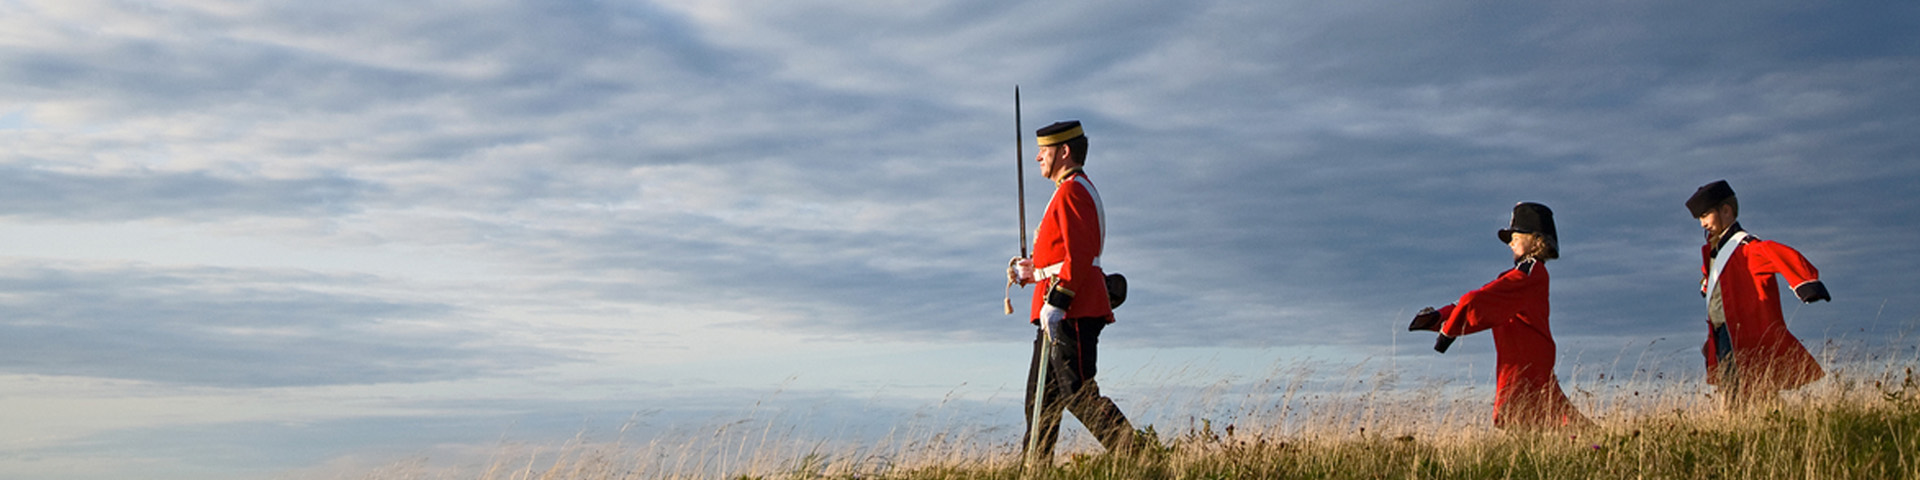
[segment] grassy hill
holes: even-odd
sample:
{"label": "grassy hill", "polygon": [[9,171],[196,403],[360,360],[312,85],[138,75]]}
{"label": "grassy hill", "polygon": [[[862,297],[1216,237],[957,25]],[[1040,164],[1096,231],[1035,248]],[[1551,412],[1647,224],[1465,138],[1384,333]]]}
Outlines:
{"label": "grassy hill", "polygon": [[[1479,409],[1435,415],[1447,401],[1475,405],[1490,402],[1485,393],[1446,401],[1427,391],[1374,391],[1357,398],[1324,399],[1318,404],[1291,397],[1255,399],[1261,406],[1229,419],[1201,419],[1173,434],[1141,430],[1152,446],[1142,455],[1120,459],[1089,447],[1065,448],[1053,467],[1026,473],[1018,464],[1017,431],[966,432],[920,427],[905,429],[898,441],[880,445],[829,448],[830,442],[786,439],[777,425],[730,424],[701,439],[680,442],[659,440],[642,445],[575,445],[530,456],[504,456],[484,471],[433,475],[388,472],[367,478],[438,478],[596,480],[656,478],[787,479],[1227,479],[1250,478],[1371,479],[1483,479],[1690,478],[1713,479],[1869,479],[1920,478],[1920,379],[1911,359],[1867,373],[1836,372],[1815,385],[1787,395],[1778,403],[1730,411],[1694,384],[1668,389],[1642,381],[1597,393],[1569,388],[1599,428],[1576,431],[1513,433],[1490,428]],[[1080,428],[1068,420],[1067,431]]]}

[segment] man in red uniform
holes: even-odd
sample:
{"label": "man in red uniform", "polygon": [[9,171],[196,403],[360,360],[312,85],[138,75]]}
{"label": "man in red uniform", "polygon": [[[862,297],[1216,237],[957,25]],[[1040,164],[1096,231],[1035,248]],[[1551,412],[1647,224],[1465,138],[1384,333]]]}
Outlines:
{"label": "man in red uniform", "polygon": [[[1035,156],[1043,175],[1057,185],[1037,229],[1031,259],[1016,259],[1009,270],[1010,280],[1022,284],[1036,283],[1029,323],[1038,326],[1028,379],[1026,409],[1031,424],[1043,342],[1051,341],[1038,439],[1034,458],[1049,460],[1058,434],[1063,409],[1070,410],[1110,452],[1129,452],[1132,445],[1133,428],[1110,398],[1102,396],[1093,378],[1096,374],[1097,342],[1103,328],[1114,321],[1105,278],[1099,260],[1104,245],[1105,219],[1099,194],[1082,168],[1086,160],[1088,142],[1079,121],[1064,121],[1041,128],[1036,133],[1039,151]],[[1023,447],[1035,444],[1029,437],[1022,442]]]}
{"label": "man in red uniform", "polygon": [[1779,391],[1797,388],[1825,376],[1822,369],[1784,323],[1775,274],[1786,278],[1799,300],[1808,303],[1831,299],[1815,267],[1794,249],[1779,243],[1757,239],[1745,231],[1737,221],[1738,201],[1728,182],[1721,180],[1699,187],[1686,205],[1705,231],[1707,242],[1702,248],[1702,274],[1701,293],[1707,300],[1709,338],[1703,346],[1710,384],[1715,385],[1732,407],[1776,399]]}
{"label": "man in red uniform", "polygon": [[1441,333],[1434,348],[1443,354],[1456,337],[1491,329],[1497,353],[1494,424],[1502,429],[1517,430],[1591,426],[1591,422],[1578,412],[1560,389],[1554,370],[1557,349],[1550,330],[1549,276],[1544,262],[1558,258],[1557,233],[1550,208],[1536,203],[1522,203],[1515,205],[1508,228],[1498,231],[1498,237],[1510,246],[1515,266],[1484,286],[1461,297],[1458,302],[1436,310],[1430,307],[1422,310],[1410,325],[1409,331],[1427,330]]}

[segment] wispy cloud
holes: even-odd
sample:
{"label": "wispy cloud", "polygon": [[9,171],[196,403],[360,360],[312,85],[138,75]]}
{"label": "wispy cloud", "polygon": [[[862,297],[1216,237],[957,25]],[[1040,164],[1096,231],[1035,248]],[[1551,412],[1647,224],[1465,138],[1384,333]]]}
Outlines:
{"label": "wispy cloud", "polygon": [[201,268],[158,268],[20,263],[14,262],[0,281],[9,298],[0,304],[2,350],[0,370],[15,373],[127,379],[194,385],[238,387],[419,382],[466,378],[552,364],[565,356],[543,348],[506,344],[486,332],[453,327],[465,313],[455,306],[409,300],[402,294],[386,298],[359,292],[378,288],[378,279],[297,272],[270,272]]}
{"label": "wispy cloud", "polygon": [[[1011,87],[1021,85],[1027,129],[1066,117],[1086,121],[1093,142],[1089,169],[1110,209],[1108,266],[1133,278],[1133,296],[1103,342],[1117,350],[1302,348],[1381,352],[1408,311],[1449,302],[1505,267],[1507,252],[1492,239],[1514,201],[1544,201],[1557,211],[1566,259],[1553,263],[1556,330],[1565,351],[1698,341],[1698,229],[1680,205],[1695,186],[1726,177],[1742,193],[1744,223],[1758,235],[1797,246],[1820,266],[1838,301],[1800,309],[1794,328],[1809,339],[1888,328],[1915,315],[1904,271],[1920,267],[1915,226],[1920,77],[1916,7],[1902,3],[1480,4],[1151,2],[1134,4],[623,2],[335,3],[23,1],[0,6],[0,235],[24,239],[0,267],[0,368],[9,373],[150,381],[154,388],[448,388],[513,399],[575,387],[611,396],[708,380],[728,387],[813,367],[727,363],[733,355],[942,344],[1018,345],[1031,335],[1020,319],[997,315],[1001,264],[1015,253]],[[1050,186],[1028,178],[1028,212],[1036,217]],[[951,369],[954,362],[926,362],[890,374]],[[68,247],[43,237],[57,232],[85,232]],[[123,239],[179,235],[153,247]]]}

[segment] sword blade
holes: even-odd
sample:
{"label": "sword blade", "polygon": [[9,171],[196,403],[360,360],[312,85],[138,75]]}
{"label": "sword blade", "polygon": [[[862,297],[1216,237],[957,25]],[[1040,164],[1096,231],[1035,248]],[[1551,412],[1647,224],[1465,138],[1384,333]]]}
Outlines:
{"label": "sword blade", "polygon": [[1020,255],[1023,259],[1028,256],[1027,222],[1024,197],[1025,190],[1024,185],[1024,132],[1021,122],[1020,94],[1018,84],[1015,89],[1016,145],[1016,172],[1018,191],[1019,213],[1019,247]]}

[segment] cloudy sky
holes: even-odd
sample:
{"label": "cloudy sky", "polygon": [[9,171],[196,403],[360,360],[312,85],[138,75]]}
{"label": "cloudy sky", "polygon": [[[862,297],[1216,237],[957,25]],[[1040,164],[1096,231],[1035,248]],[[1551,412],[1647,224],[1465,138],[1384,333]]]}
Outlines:
{"label": "cloudy sky", "polygon": [[[702,0],[575,2],[321,2],[0,0],[0,476],[43,478],[247,478],[344,468],[509,441],[553,442],[643,418],[659,426],[723,419],[775,398],[818,424],[846,425],[845,412],[906,412],[959,399],[987,412],[1016,412],[1031,330],[1000,312],[1003,262],[1017,252],[1013,88],[1020,85],[1026,130],[1060,119],[1081,119],[1111,223],[1106,265],[1132,278],[1132,298],[1103,338],[1103,383],[1125,409],[1178,382],[1253,381],[1280,362],[1418,359],[1446,374],[1486,382],[1492,342],[1471,338],[1437,361],[1423,337],[1395,333],[1414,309],[1448,303],[1504,269],[1508,253],[1493,237],[1517,200],[1554,207],[1565,259],[1551,264],[1562,376],[1647,351],[1676,372],[1699,368],[1698,227],[1682,206],[1695,187],[1724,177],[1741,193],[1744,225],[1757,236],[1794,245],[1819,266],[1837,301],[1787,309],[1805,343],[1834,355],[1912,343],[1920,309],[1911,272],[1920,268],[1920,36],[1920,6],[1910,2],[1106,2],[754,2]],[[1029,218],[1037,216],[1051,185],[1028,178]],[[1018,423],[1014,414],[955,420]]]}

